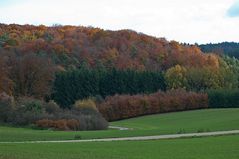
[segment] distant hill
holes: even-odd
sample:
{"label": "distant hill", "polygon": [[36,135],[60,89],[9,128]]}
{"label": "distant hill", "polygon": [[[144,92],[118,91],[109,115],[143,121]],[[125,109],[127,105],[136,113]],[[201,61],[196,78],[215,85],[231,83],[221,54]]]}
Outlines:
{"label": "distant hill", "polygon": [[234,57],[239,58],[239,43],[231,42],[224,42],[222,43],[213,44],[209,44],[199,45],[199,46],[203,52],[211,52],[209,53],[213,52],[217,54],[223,54],[227,55],[231,57]]}
{"label": "distant hill", "polygon": [[77,26],[55,26],[49,27],[45,26],[19,25],[14,24],[10,25],[0,24],[0,53],[9,52],[22,56],[31,53],[47,56],[49,58],[56,64],[64,68],[69,67],[78,67],[83,62],[87,64],[91,67],[103,66],[109,68],[144,70],[165,70],[178,64],[187,67],[198,67],[215,65],[217,62],[217,57],[213,55],[206,55],[196,46],[186,45],[182,45],[175,41],[168,41],[163,38],[158,38],[150,36],[130,30],[110,31],[97,28]]}

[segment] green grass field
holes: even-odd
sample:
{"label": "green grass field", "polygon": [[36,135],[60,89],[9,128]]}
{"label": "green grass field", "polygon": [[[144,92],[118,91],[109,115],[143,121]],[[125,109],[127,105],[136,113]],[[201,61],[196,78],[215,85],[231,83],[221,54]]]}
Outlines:
{"label": "green grass field", "polygon": [[201,110],[182,112],[153,115],[136,118],[114,122],[111,123],[111,125],[133,128],[133,130],[122,131],[118,130],[91,131],[73,132],[52,131],[48,130],[35,130],[28,128],[16,128],[4,126],[0,126],[0,141],[25,141],[48,140],[74,140],[76,135],[81,136],[82,139],[98,138],[119,137],[142,136],[155,135],[166,134],[187,133],[194,132],[211,131],[230,130],[239,129],[239,109],[209,109],[207,110]]}
{"label": "green grass field", "polygon": [[239,135],[234,136],[224,136],[214,137],[198,138],[178,139],[166,140],[144,141],[131,141],[109,142],[78,143],[68,143],[34,144],[0,144],[0,159],[239,159]]}

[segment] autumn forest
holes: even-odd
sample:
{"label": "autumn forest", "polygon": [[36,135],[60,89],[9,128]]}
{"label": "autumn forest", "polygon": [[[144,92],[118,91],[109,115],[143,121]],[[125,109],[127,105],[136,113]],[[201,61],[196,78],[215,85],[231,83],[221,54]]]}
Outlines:
{"label": "autumn forest", "polygon": [[232,56],[228,56],[222,51],[206,50],[199,45],[183,44],[173,41],[168,41],[164,38],[153,37],[130,30],[109,31],[97,28],[77,26],[66,26],[56,25],[49,27],[45,26],[19,25],[14,24],[8,25],[0,24],[0,88],[1,110],[0,121],[17,125],[27,125],[33,123],[40,127],[53,127],[57,129],[85,130],[104,129],[108,126],[106,120],[111,121],[149,114],[214,107],[238,106],[239,68],[239,60]]}

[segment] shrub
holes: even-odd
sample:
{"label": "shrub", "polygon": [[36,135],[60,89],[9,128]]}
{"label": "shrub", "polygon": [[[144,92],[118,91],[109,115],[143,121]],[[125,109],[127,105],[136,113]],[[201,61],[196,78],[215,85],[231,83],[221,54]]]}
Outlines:
{"label": "shrub", "polygon": [[62,119],[60,120],[53,121],[53,125],[56,129],[61,130],[69,130],[69,128],[67,126],[67,120]]}
{"label": "shrub", "polygon": [[95,116],[87,116],[83,115],[77,119],[44,119],[36,121],[36,126],[42,128],[52,128],[58,130],[71,130],[75,131],[82,130],[97,130],[106,129],[108,126],[107,122],[102,118],[98,118]]}
{"label": "shrub", "polygon": [[13,111],[9,117],[8,122],[14,125],[18,126],[22,126],[29,125],[40,119],[45,118],[46,115],[47,117],[47,114],[34,112],[30,111],[25,111],[25,110],[21,108],[18,108],[14,111]]}
{"label": "shrub", "polygon": [[9,100],[0,100],[0,122],[7,122],[13,108]]}
{"label": "shrub", "polygon": [[134,96],[126,95],[117,95],[106,98],[105,102],[99,105],[98,108],[105,118],[109,121],[119,120],[143,115],[168,112],[188,110],[206,108],[208,108],[208,98],[206,94],[201,93],[187,92],[184,90],[172,90],[167,92],[158,92],[153,94],[147,95],[132,95]]}
{"label": "shrub", "polygon": [[108,123],[97,110],[95,104],[93,100],[85,100],[78,103],[77,108],[69,110],[60,109],[58,105],[53,101],[46,103],[42,101],[30,98],[19,98],[14,106],[9,100],[0,100],[0,122],[12,124],[18,126],[22,126],[35,124],[41,128],[53,128],[59,130],[99,130],[108,128]]}
{"label": "shrub", "polygon": [[44,128],[50,128],[53,124],[53,120],[45,119],[40,120],[36,121],[36,125],[39,127]]}
{"label": "shrub", "polygon": [[43,109],[43,102],[39,100],[31,98],[25,97],[21,98],[18,101],[18,106],[23,108],[26,112],[29,111],[29,112],[42,113]]}
{"label": "shrub", "polygon": [[108,125],[108,123],[102,116],[98,111],[91,109],[86,109],[80,110],[76,109],[68,110],[62,110],[61,108],[61,110],[53,114],[45,116],[43,116],[35,122],[38,127],[43,128],[51,128],[59,130],[71,130],[75,131],[82,130],[100,130],[107,129]]}
{"label": "shrub", "polygon": [[98,111],[91,109],[86,109],[80,110],[75,109],[71,110],[65,110],[58,113],[52,118],[50,118],[54,120],[65,119],[69,120],[73,119],[77,120],[80,122],[80,126],[78,130],[102,130],[107,128],[108,127],[108,123],[102,116]]}
{"label": "shrub", "polygon": [[71,130],[75,130],[73,131],[80,130],[80,122],[79,121],[74,119],[69,119],[71,120],[67,120],[67,127]]}
{"label": "shrub", "polygon": [[68,120],[67,119],[55,120],[41,119],[43,120],[36,121],[36,125],[39,127],[44,128],[53,128],[59,130],[75,130],[73,131],[79,130],[80,126],[80,122],[79,121],[74,119]]}
{"label": "shrub", "polygon": [[31,98],[26,98],[19,98],[16,102],[14,108],[15,109],[12,109],[10,114],[8,116],[7,122],[18,126],[23,125],[27,125],[31,124],[40,119],[44,118],[47,114],[45,114],[43,107],[43,103],[42,101]]}
{"label": "shrub", "polygon": [[99,112],[92,110],[86,109],[85,111],[84,109],[82,116],[81,114],[79,118],[81,125],[81,130],[102,130],[107,129],[108,125],[108,123],[102,116]]}
{"label": "shrub", "polygon": [[218,90],[211,90],[207,91],[209,99],[209,107],[212,108],[239,108],[239,91],[238,89],[234,89],[230,90],[231,89],[224,90],[226,89],[222,89]]}
{"label": "shrub", "polygon": [[44,108],[47,113],[52,114],[60,111],[60,108],[58,104],[52,100],[48,102],[49,103],[44,104]]}
{"label": "shrub", "polygon": [[74,108],[81,110],[84,109],[90,109],[97,110],[97,108],[95,103],[92,99],[88,98],[90,99],[85,99],[76,101],[74,105]]}
{"label": "shrub", "polygon": [[93,98],[96,104],[96,105],[101,103],[104,102],[104,98],[100,95],[97,95]]}

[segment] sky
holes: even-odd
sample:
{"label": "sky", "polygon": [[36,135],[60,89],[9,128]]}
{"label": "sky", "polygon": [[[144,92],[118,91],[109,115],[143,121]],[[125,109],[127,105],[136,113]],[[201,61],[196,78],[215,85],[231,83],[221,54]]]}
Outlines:
{"label": "sky", "polygon": [[150,35],[158,37],[164,37],[169,40],[175,40],[181,42],[192,43],[214,43],[226,41],[232,41],[239,42],[239,0],[0,0],[0,23],[13,24],[11,23],[22,24],[31,24],[38,25],[42,24],[50,26],[54,24],[90,26],[111,30],[130,29]]}

